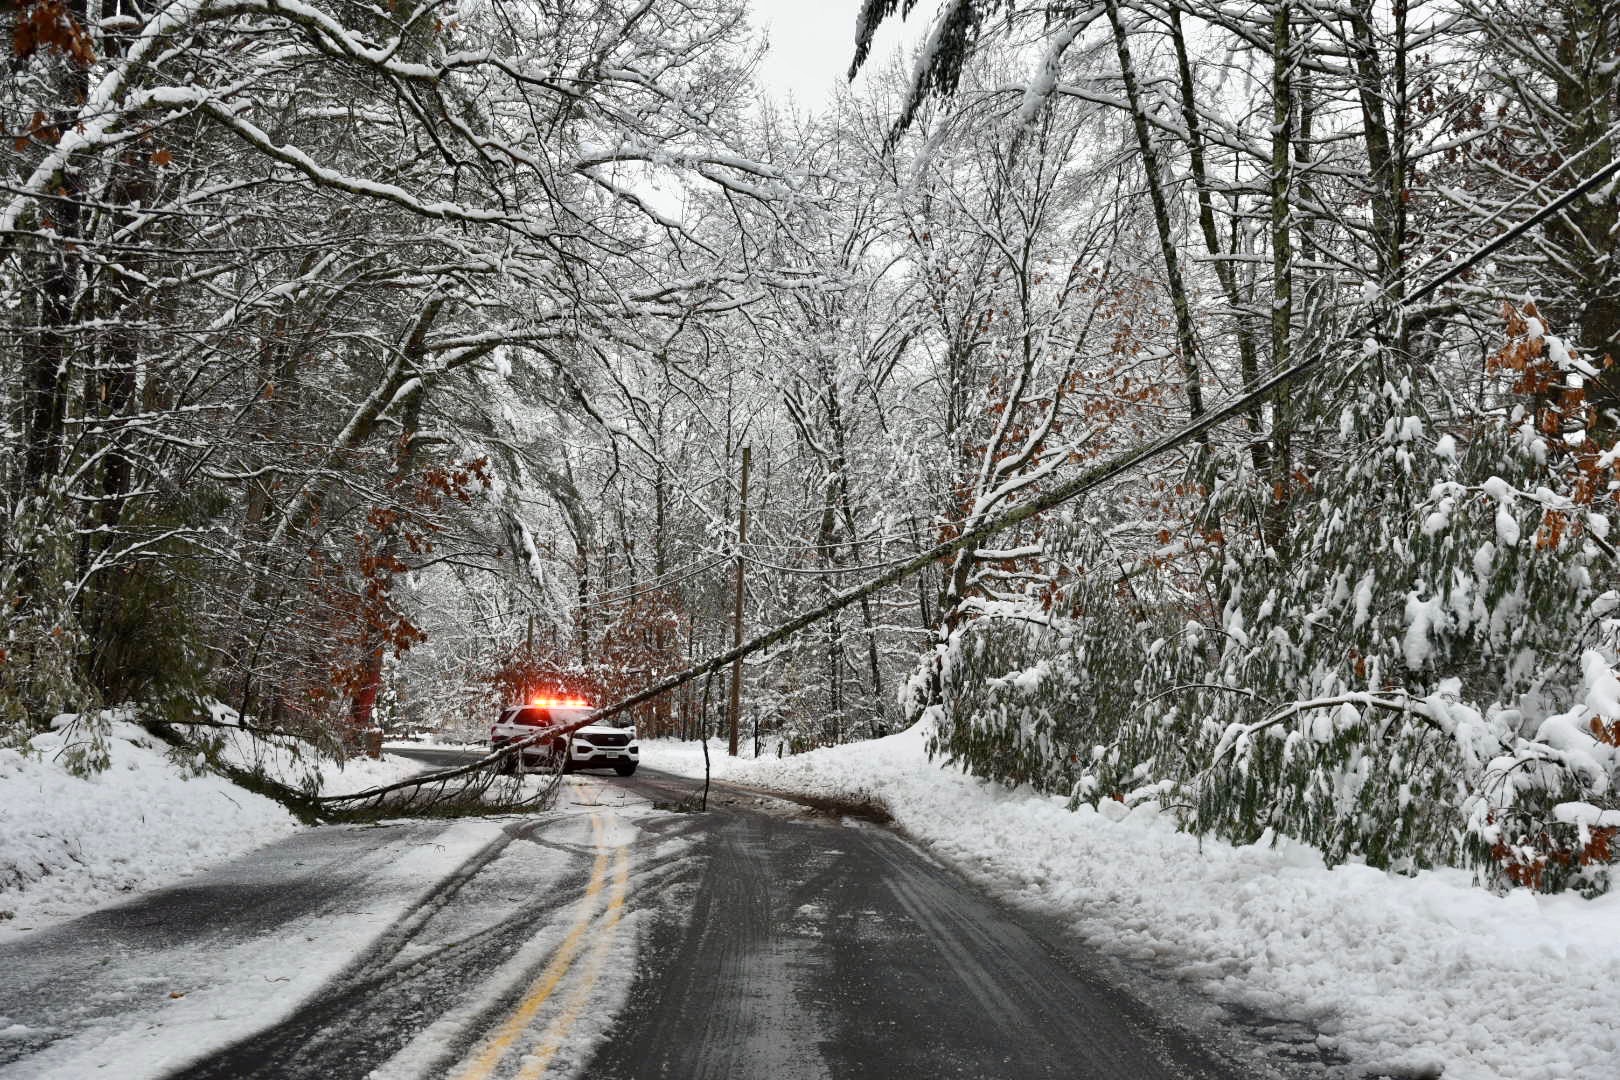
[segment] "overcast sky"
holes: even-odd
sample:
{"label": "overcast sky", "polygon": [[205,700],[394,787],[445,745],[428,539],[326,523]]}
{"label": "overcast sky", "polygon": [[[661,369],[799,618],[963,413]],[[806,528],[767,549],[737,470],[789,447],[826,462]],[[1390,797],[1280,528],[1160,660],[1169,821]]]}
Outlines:
{"label": "overcast sky", "polygon": [[[766,91],[783,103],[791,95],[800,107],[813,112],[829,100],[834,86],[842,82],[853,55],[855,21],[862,0],[752,0],[754,24],[772,44],[756,75]],[[882,59],[901,41],[915,41],[927,26],[937,5],[931,0],[922,0],[902,28],[896,15],[881,29],[874,46],[873,61]]]}

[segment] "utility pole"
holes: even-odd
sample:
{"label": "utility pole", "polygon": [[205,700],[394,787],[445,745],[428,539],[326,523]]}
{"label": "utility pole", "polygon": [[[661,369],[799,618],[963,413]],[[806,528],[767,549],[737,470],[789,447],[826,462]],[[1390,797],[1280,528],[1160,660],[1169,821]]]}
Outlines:
{"label": "utility pole", "polygon": [[[751,456],[749,446],[744,446],[742,450],[737,549],[735,559],[734,605],[733,618],[733,649],[743,643],[744,568],[743,557],[743,546],[746,542],[748,515],[748,486]],[[728,754],[734,758],[738,751],[742,674],[744,670],[740,654],[733,662],[730,681]]]}

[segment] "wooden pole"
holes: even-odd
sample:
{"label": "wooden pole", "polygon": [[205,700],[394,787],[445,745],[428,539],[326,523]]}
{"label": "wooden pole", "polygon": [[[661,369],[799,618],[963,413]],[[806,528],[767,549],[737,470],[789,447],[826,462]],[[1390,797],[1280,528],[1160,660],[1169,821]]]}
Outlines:
{"label": "wooden pole", "polygon": [[[749,446],[744,446],[742,450],[737,549],[735,560],[733,627],[733,651],[742,645],[744,625],[743,607],[744,601],[744,567],[742,546],[746,544],[748,516],[748,487],[751,457]],[[728,716],[728,756],[736,757],[738,753],[741,686],[743,671],[743,658],[739,654],[732,664]]]}

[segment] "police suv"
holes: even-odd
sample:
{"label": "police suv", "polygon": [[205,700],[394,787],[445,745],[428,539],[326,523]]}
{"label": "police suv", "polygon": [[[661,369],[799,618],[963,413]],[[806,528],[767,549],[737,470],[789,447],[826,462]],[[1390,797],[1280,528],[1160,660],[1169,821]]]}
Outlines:
{"label": "police suv", "polygon": [[[555,767],[560,757],[563,771],[582,769],[612,768],[621,776],[633,775],[639,763],[639,750],[633,721],[620,717],[612,717],[578,729],[571,734],[539,739],[520,753],[523,770]],[[505,707],[490,729],[491,748],[496,749],[547,729],[561,729],[585,719],[594,707],[580,698],[538,698],[530,704]],[[503,766],[510,772],[520,767],[515,756]]]}

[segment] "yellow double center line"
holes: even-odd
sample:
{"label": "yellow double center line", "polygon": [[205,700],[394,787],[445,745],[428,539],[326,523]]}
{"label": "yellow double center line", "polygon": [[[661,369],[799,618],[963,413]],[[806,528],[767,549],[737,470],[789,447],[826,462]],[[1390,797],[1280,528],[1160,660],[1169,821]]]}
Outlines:
{"label": "yellow double center line", "polygon": [[597,851],[591,876],[578,905],[576,919],[554,955],[514,1009],[474,1059],[454,1075],[456,1080],[486,1080],[524,1033],[570,971],[596,919],[596,901],[606,884],[610,855],[616,854],[613,886],[583,977],[576,985],[562,1012],[550,1024],[535,1054],[518,1073],[519,1080],[539,1080],[588,1001],[589,995],[598,977],[610,934],[621,918],[628,887],[629,869],[629,845],[619,845],[614,853],[603,846],[604,823],[601,814],[592,815],[593,843]]}
{"label": "yellow double center line", "polygon": [[562,1045],[564,1040],[586,1006],[599,976],[603,960],[611,941],[610,935],[622,916],[629,875],[628,845],[617,848],[613,891],[604,912],[585,967],[562,1011],[552,1022],[534,1054],[517,1074],[517,1080],[539,1080]]}

